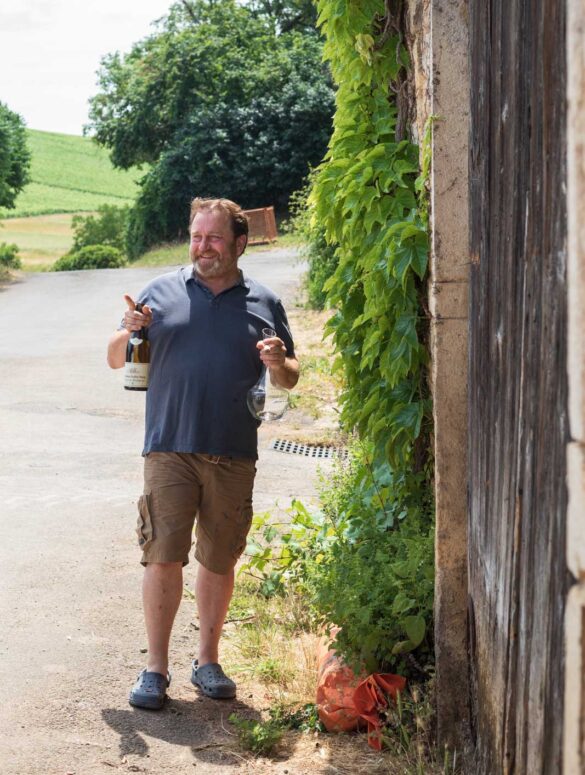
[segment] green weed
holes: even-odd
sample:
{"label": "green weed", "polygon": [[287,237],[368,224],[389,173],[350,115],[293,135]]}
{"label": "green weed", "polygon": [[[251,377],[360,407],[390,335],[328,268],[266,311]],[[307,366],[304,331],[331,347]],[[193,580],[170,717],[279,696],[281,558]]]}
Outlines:
{"label": "green weed", "polygon": [[281,740],[286,730],[294,730],[302,732],[324,731],[314,703],[308,703],[300,707],[293,707],[281,704],[277,704],[269,710],[269,718],[264,721],[257,721],[241,718],[235,714],[230,715],[229,720],[237,728],[239,740],[243,748],[257,754],[268,756]]}
{"label": "green weed", "polygon": [[270,657],[263,660],[258,661],[255,672],[264,683],[273,684],[282,684],[286,685],[290,679],[291,675],[291,671],[284,670],[279,660]]}
{"label": "green weed", "polygon": [[238,737],[241,745],[244,749],[260,755],[269,755],[282,738],[284,731],[283,727],[271,720],[265,722],[252,720],[238,717],[236,714],[230,714],[229,721],[238,729]]}
{"label": "green weed", "polygon": [[284,728],[304,732],[323,732],[324,728],[318,716],[317,706],[311,702],[299,707],[292,707],[284,705],[277,705],[269,710],[270,718],[277,723],[281,724]]}

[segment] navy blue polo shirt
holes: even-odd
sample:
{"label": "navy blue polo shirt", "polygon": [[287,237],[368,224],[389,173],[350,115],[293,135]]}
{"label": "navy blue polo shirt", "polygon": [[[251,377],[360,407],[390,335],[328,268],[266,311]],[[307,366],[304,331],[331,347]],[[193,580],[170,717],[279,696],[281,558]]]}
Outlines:
{"label": "navy blue polo shirt", "polygon": [[294,357],[294,344],[281,300],[269,289],[241,273],[239,283],[215,296],[193,273],[190,265],[153,279],[139,295],[139,301],[153,309],[153,319],[149,332],[151,355],[148,390],[146,394],[145,439],[143,454],[154,451],[168,451],[257,458],[257,430],[259,423],[247,409],[247,391],[258,381],[262,368],[256,344],[262,337],[262,328],[271,327],[284,342],[289,356]]}

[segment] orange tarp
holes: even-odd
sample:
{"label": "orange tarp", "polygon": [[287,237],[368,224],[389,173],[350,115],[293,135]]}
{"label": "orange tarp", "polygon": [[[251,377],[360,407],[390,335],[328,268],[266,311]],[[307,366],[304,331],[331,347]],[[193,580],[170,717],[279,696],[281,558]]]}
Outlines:
{"label": "orange tarp", "polygon": [[319,676],[316,701],[319,718],[329,732],[348,732],[356,729],[362,725],[367,725],[369,745],[377,750],[382,748],[382,723],[381,714],[388,706],[389,699],[396,701],[398,692],[403,692],[406,685],[406,678],[397,675],[375,673],[365,677],[356,675],[349,667],[341,662],[328,640],[322,639],[319,652]]}

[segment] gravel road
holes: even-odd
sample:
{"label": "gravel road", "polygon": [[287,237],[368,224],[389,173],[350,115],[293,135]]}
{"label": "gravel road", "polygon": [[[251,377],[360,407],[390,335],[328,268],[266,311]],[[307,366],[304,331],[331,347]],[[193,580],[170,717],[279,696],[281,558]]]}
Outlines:
{"label": "gravel road", "polygon": [[[130,709],[126,694],[144,660],[139,648],[144,645],[140,597],[141,572],[134,540],[135,504],[141,488],[144,395],[122,390],[122,372],[108,370],[105,360],[106,341],[123,313],[123,292],[137,293],[148,280],[164,271],[159,268],[124,269],[32,275],[0,291],[0,427],[1,431],[0,506],[0,620],[0,675],[3,694],[0,715],[0,772],[4,775],[88,775],[118,771],[161,773],[219,773],[248,770],[234,758],[225,761],[213,753],[221,718],[231,710],[198,698],[188,683],[188,661],[195,648],[189,605],[182,606],[175,631],[174,656],[177,661],[171,712],[156,715]],[[273,431],[262,431],[255,504],[258,511],[296,496],[312,496],[313,463],[267,449]],[[291,250],[253,253],[241,261],[245,270],[280,293],[286,305],[294,302],[301,267]],[[188,583],[192,587],[194,566],[188,568]]]}

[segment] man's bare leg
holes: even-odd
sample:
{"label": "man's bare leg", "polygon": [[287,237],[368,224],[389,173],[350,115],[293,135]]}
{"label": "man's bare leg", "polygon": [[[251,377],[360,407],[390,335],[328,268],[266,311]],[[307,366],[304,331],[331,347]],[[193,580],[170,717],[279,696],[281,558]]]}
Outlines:
{"label": "man's bare leg", "polygon": [[199,666],[218,662],[218,646],[222,629],[234,588],[234,570],[225,575],[215,574],[201,565],[198,569],[196,587],[196,594],[200,626]]}
{"label": "man's bare leg", "polygon": [[183,587],[182,572],[182,563],[150,563],[146,566],[143,581],[143,600],[145,620],[148,642],[148,650],[147,671],[159,673],[166,676],[168,671],[168,656],[170,637],[175,616],[181,600]]}

